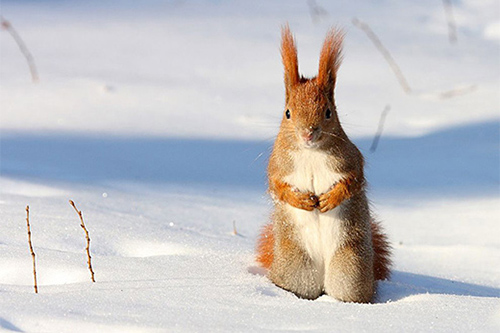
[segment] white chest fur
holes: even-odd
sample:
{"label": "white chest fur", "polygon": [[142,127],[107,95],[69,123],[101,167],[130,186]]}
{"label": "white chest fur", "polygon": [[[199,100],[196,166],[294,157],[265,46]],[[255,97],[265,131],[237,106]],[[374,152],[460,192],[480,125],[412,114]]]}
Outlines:
{"label": "white chest fur", "polygon": [[[334,253],[342,242],[343,235],[342,230],[342,222],[339,215],[339,207],[325,213],[321,213],[316,209],[311,212],[299,209],[287,204],[286,209],[296,228],[297,235],[304,248],[316,264],[319,270],[323,270]],[[328,191],[332,185],[342,179],[342,175],[332,169],[332,157],[321,151],[312,149],[302,149],[291,154],[294,162],[294,171],[286,177],[285,181],[300,191],[310,191],[316,194],[317,196]]]}

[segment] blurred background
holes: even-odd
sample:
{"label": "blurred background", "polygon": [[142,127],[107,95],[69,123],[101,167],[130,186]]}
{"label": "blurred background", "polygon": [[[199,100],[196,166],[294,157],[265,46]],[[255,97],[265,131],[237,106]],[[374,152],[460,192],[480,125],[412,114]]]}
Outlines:
{"label": "blurred background", "polygon": [[[19,1],[3,0],[1,6],[2,16],[17,32],[31,53],[40,79],[33,85],[26,60],[8,30],[4,28],[0,35],[1,55],[0,79],[1,89],[1,129],[3,133],[22,132],[66,133],[90,135],[101,135],[243,139],[272,139],[278,127],[284,102],[281,61],[279,51],[280,27],[288,21],[298,43],[300,72],[306,76],[315,76],[321,44],[328,29],[333,26],[346,30],[344,61],[339,74],[337,100],[340,117],[350,136],[374,136],[382,112],[388,104],[391,110],[384,125],[384,135],[414,136],[449,127],[488,121],[499,121],[500,33],[500,3],[496,0],[352,1],[181,1],[73,1],[69,0]],[[382,52],[364,30],[352,23],[354,18],[368,25],[400,69],[408,87],[403,87]]]}

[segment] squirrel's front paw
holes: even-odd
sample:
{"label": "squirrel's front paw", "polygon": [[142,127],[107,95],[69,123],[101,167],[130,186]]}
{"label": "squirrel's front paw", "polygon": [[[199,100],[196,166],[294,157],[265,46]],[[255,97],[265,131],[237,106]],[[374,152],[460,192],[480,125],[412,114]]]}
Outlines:
{"label": "squirrel's front paw", "polygon": [[340,203],[337,196],[335,195],[331,192],[327,192],[319,196],[318,201],[318,206],[317,206],[321,213],[324,213],[329,211],[337,207]]}
{"label": "squirrel's front paw", "polygon": [[297,208],[309,211],[311,211],[318,207],[319,202],[318,198],[314,193],[310,192],[303,192],[293,191],[291,196],[288,198],[287,202],[291,205]]}

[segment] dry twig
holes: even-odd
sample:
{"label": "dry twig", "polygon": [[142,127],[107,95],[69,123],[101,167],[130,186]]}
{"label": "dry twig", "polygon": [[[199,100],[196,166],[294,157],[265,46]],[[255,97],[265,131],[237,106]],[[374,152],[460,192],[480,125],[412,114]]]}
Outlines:
{"label": "dry twig", "polygon": [[[446,99],[467,94],[473,91],[477,88],[475,84],[460,88],[456,88],[442,92],[418,93],[412,90],[408,82],[404,76],[401,70],[388,50],[384,46],[380,40],[370,27],[365,23],[354,17],[351,22],[357,27],[364,31],[367,36],[378,50],[382,54],[394,73],[399,83],[405,92],[417,96],[429,96],[436,97],[440,99]],[[452,30],[456,30],[455,24],[452,21],[450,29]],[[451,0],[442,0],[448,2],[451,8]],[[456,40],[456,31],[455,34],[454,32]]]}
{"label": "dry twig", "polygon": [[83,218],[82,212],[78,210],[75,204],[72,200],[69,200],[70,205],[72,206],[80,218],[81,224],[80,226],[82,227],[84,231],[86,236],[87,244],[86,250],[88,261],[88,266],[91,274],[91,278],[92,282],[95,282],[94,274],[91,263],[90,246],[90,238],[89,233],[85,226]]}
{"label": "dry twig", "polygon": [[374,137],[372,144],[370,148],[370,152],[374,153],[378,145],[378,143],[382,134],[383,128],[385,121],[387,115],[390,110],[390,105],[387,105],[382,112],[380,118],[377,131]]}
{"label": "dry twig", "polygon": [[322,18],[328,15],[328,12],[322,7],[317,4],[315,0],[308,0],[307,2],[312,21],[315,24],[320,22]]}
{"label": "dry twig", "polygon": [[370,27],[365,23],[356,18],[352,18],[352,23],[357,27],[364,31],[367,36],[383,56],[391,68],[399,82],[404,91],[409,94],[412,91],[409,85],[400,68],[397,64],[388,50],[384,46],[380,40]]}
{"label": "dry twig", "polygon": [[450,43],[453,44],[457,42],[457,28],[454,17],[453,12],[452,4],[451,0],[443,0],[443,4],[447,21],[448,25],[448,35]]}
{"label": "dry twig", "polygon": [[39,81],[39,78],[36,66],[35,65],[34,59],[31,53],[28,49],[26,45],[20,36],[9,21],[5,20],[1,15],[0,17],[1,25],[2,29],[6,30],[12,36],[19,48],[22,53],[26,59],[31,74],[32,80],[34,83]]}
{"label": "dry twig", "polygon": [[33,265],[34,285],[35,294],[36,293],[38,293],[37,276],[36,271],[36,267],[35,254],[32,246],[31,235],[30,225],[29,216],[29,204],[26,208],[27,218],[26,217],[27,224],[27,228],[28,238],[29,248],[31,253]]}
{"label": "dry twig", "polygon": [[468,85],[468,86],[456,88],[448,91],[446,91],[439,93],[439,98],[442,99],[446,99],[450,98],[467,94],[476,90],[478,86],[474,85]]}
{"label": "dry twig", "polygon": [[236,229],[236,225],[234,220],[233,222],[233,230],[232,235],[236,236],[237,234],[238,236],[238,233]]}

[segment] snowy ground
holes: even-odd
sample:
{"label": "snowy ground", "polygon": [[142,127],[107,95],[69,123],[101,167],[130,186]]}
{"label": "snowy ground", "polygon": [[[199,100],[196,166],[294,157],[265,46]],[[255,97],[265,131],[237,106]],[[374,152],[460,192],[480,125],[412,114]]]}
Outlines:
{"label": "snowy ground", "polygon": [[[500,331],[500,122],[499,3],[492,0],[453,2],[458,29],[458,44],[449,44],[442,1],[352,1],[347,4],[316,1],[328,14],[313,23],[307,2],[267,1],[125,1],[103,4],[97,1],[3,1],[1,14],[17,29],[34,55],[41,81],[32,85],[25,61],[8,32],[0,32],[0,331],[52,332],[259,331],[350,331],[395,332],[428,331]],[[314,75],[321,42],[328,27],[337,24],[347,29],[345,57],[338,84],[337,98],[339,113],[346,130],[365,154],[372,203],[394,246],[394,272],[391,280],[380,283],[376,304],[344,304],[325,296],[315,301],[302,300],[272,285],[256,266],[253,257],[255,239],[271,208],[265,193],[265,164],[280,118],[283,101],[282,70],[279,55],[279,26],[288,21],[298,40],[300,68],[305,75]],[[406,95],[383,58],[363,32],[350,23],[354,16],[368,23],[397,60],[414,92]],[[96,283],[91,283],[86,264],[84,235],[69,198],[82,210],[90,234]],[[27,244],[25,208],[29,203],[40,294],[33,293],[31,259]],[[368,152],[384,106],[392,106],[376,153]],[[449,98],[439,97],[445,91],[472,87],[466,94]]]}

